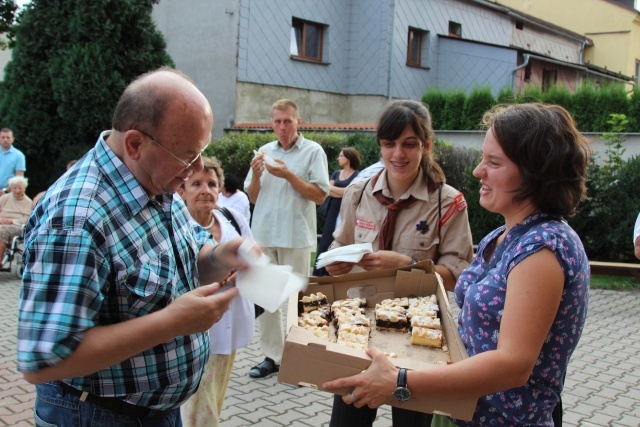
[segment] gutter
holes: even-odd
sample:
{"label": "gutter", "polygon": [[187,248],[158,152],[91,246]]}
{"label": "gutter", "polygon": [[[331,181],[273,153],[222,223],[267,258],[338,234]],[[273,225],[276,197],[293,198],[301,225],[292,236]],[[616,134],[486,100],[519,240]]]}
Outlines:
{"label": "gutter", "polygon": [[393,55],[394,51],[395,29],[395,12],[396,0],[391,0],[391,21],[390,32],[391,30],[390,39],[390,43],[388,59],[388,71],[387,86],[388,102],[392,101],[392,91],[393,69]]}
{"label": "gutter", "polygon": [[554,64],[566,67],[577,69],[587,73],[599,76],[607,79],[612,80],[626,84],[630,84],[632,82],[623,79],[610,76],[606,74],[591,70],[584,66],[565,62],[530,54],[523,54],[525,59],[524,63],[517,67],[512,71],[513,75],[513,81],[514,93],[515,91],[515,76],[517,71],[527,66],[530,59],[535,59],[540,61]]}

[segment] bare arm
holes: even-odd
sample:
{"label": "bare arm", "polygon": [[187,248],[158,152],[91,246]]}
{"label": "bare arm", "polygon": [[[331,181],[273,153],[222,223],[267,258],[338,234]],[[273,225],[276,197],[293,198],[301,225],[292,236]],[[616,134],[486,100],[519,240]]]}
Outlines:
{"label": "bare arm", "polygon": [[326,192],[316,185],[305,181],[299,177],[287,167],[285,163],[278,159],[274,160],[279,164],[275,166],[271,166],[268,164],[264,164],[268,172],[277,177],[287,180],[297,192],[301,194],[306,199],[312,201],[318,205],[322,204],[326,197]]}
{"label": "bare arm", "polygon": [[[544,249],[528,257],[515,267],[509,275],[506,298],[497,349],[478,354],[453,365],[435,365],[423,370],[409,371],[408,386],[415,395],[458,398],[477,397],[524,385],[529,377],[557,313],[563,292],[564,274],[552,251]],[[374,358],[372,365],[362,374],[325,383],[322,388],[331,389],[346,387],[355,387],[354,394],[358,396],[357,407],[367,405],[377,407],[391,399],[390,393],[395,387],[398,371],[378,349],[368,349],[368,353]],[[352,403],[349,398],[345,396],[345,403]]]}
{"label": "bare arm", "polygon": [[346,187],[337,187],[334,185],[336,181],[332,180],[330,182],[330,189],[329,196],[337,198],[343,198]]}
{"label": "bare arm", "polygon": [[247,190],[247,194],[251,203],[255,204],[257,200],[261,188],[260,179],[262,174],[264,170],[264,163],[263,156],[257,156],[251,161],[250,165],[252,172],[250,183],[246,190]]}
{"label": "bare arm", "polygon": [[634,247],[635,249],[635,254],[636,258],[640,259],[640,236],[637,238],[636,238]]}
{"label": "bare arm", "polygon": [[238,292],[235,288],[215,294],[219,287],[218,283],[198,288],[181,296],[165,308],[151,314],[109,326],[99,326],[89,329],[85,334],[80,344],[70,356],[56,365],[36,372],[24,373],[24,377],[29,383],[36,384],[66,378],[85,376],[113,365],[155,346],[169,341],[175,337],[205,331],[212,325],[217,322],[228,308],[229,304]]}

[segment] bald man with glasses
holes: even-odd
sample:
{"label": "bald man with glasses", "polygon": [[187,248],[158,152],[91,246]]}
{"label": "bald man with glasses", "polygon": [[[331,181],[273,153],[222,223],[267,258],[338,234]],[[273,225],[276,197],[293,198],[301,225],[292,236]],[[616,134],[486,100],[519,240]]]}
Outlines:
{"label": "bald man with glasses", "polygon": [[215,246],[208,231],[191,224],[185,204],[174,193],[193,173],[203,169],[201,154],[210,142],[213,118],[209,102],[188,78],[172,69],[160,69],[139,77],[125,89],[115,109],[111,131],[104,131],[93,148],[47,191],[28,222],[25,234],[25,269],[19,309],[18,367],[28,382],[36,384],[35,418],[56,426],[105,426],[110,425],[181,426],[179,406],[195,392],[210,352],[207,330],[222,317],[238,290],[218,292],[219,284],[208,284],[226,277],[231,269],[246,267],[236,257],[241,238]]}

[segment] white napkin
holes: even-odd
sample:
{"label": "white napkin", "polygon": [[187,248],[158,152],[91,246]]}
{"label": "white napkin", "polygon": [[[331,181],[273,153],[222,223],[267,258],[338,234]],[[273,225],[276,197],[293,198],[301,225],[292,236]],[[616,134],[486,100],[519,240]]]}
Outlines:
{"label": "white napkin", "polygon": [[333,249],[323,253],[317,258],[316,267],[321,268],[335,262],[347,262],[356,263],[360,261],[364,254],[373,253],[372,243],[362,243],[360,244],[354,244]]}
{"label": "white napkin", "polygon": [[308,282],[305,277],[294,272],[292,267],[287,265],[277,265],[271,264],[268,257],[263,254],[259,257],[250,251],[255,242],[247,240],[239,248],[238,255],[251,267],[247,270],[238,271],[236,279],[236,286],[243,297],[272,313],[276,311],[288,298],[291,294],[300,292],[306,289]]}
{"label": "white napkin", "polygon": [[266,163],[271,166],[275,166],[279,164],[271,157],[265,153],[259,153],[259,152],[255,150],[253,151],[254,155],[254,158],[260,155],[262,155],[265,162]]}

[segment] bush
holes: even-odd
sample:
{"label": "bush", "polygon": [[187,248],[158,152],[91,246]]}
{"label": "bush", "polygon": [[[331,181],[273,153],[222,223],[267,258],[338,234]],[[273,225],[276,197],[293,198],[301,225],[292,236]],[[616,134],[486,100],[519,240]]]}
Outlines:
{"label": "bush", "polygon": [[443,117],[442,117],[444,110],[446,101],[446,97],[444,93],[438,88],[429,88],[424,94],[422,98],[422,102],[426,104],[431,114],[432,120],[432,125],[434,129],[443,129]]}
{"label": "bush", "polygon": [[465,99],[463,111],[463,125],[462,129],[467,130],[475,130],[479,129],[482,118],[485,112],[495,105],[496,101],[492,94],[490,87],[487,86],[479,88],[474,88],[470,95]]}
{"label": "bush", "polygon": [[629,101],[629,112],[628,116],[629,120],[629,132],[640,132],[640,87],[636,87]]}
{"label": "bush", "polygon": [[456,90],[452,91],[447,91],[445,96],[446,98],[445,104],[442,116],[442,129],[451,130],[458,130],[463,129],[462,113],[464,106],[466,95],[463,91]]}
{"label": "bush", "polygon": [[508,104],[515,103],[515,95],[511,87],[505,87],[500,90],[497,99],[497,103],[504,104]]}
{"label": "bush", "polygon": [[572,98],[572,114],[576,122],[577,128],[582,132],[592,132],[598,130],[595,126],[600,113],[597,108],[595,101],[597,97],[596,89],[592,82],[586,80],[577,89]]}
{"label": "bush", "polygon": [[598,114],[596,119],[592,126],[593,131],[602,131],[610,129],[608,123],[611,114],[628,114],[629,101],[624,86],[617,84],[611,84],[601,87],[597,92],[596,103],[596,107]]}
{"label": "bush", "polygon": [[567,88],[563,86],[553,85],[548,91],[542,94],[542,101],[549,104],[554,104],[559,105],[563,107],[569,111],[571,111],[572,107],[572,96],[570,92]]}

